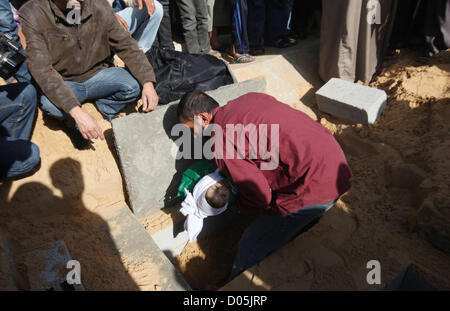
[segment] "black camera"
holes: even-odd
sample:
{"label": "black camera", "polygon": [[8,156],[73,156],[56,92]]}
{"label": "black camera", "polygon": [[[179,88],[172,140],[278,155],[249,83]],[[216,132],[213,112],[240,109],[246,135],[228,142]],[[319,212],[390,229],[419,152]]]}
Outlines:
{"label": "black camera", "polygon": [[5,81],[9,78],[18,70],[21,65],[25,60],[25,56],[20,53],[21,45],[8,34],[0,34],[0,75]]}

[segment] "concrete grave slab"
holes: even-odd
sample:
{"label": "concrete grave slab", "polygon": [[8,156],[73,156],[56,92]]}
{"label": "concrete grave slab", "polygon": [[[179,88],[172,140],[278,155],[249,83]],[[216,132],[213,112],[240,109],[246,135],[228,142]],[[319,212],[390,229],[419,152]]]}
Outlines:
{"label": "concrete grave slab", "polygon": [[121,258],[126,258],[127,265],[136,267],[145,272],[133,271],[129,271],[130,275],[143,290],[182,291],[189,291],[191,289],[180,273],[171,263],[162,251],[126,205],[118,209],[115,207],[113,212],[108,213],[107,221],[110,228],[104,228],[110,233],[114,243],[114,247],[119,253]]}
{"label": "concrete grave slab", "polygon": [[[173,206],[177,188],[181,179],[182,172],[190,166],[195,160],[175,159],[180,148],[175,141],[179,138],[171,135],[172,126],[179,123],[176,116],[177,101],[160,107],[154,111],[146,114],[136,113],[113,120],[112,124],[116,147],[119,155],[121,168],[124,178],[132,210],[137,217],[147,216],[164,207]],[[266,84],[264,78],[258,78],[226,86],[206,93],[213,97],[220,105],[224,105],[229,101],[249,92],[265,92]]]}
{"label": "concrete grave slab", "polygon": [[320,110],[325,112],[352,122],[366,124],[373,124],[382,113],[387,103],[387,95],[385,91],[357,84],[337,78],[332,78],[321,88],[316,93],[317,103]]}

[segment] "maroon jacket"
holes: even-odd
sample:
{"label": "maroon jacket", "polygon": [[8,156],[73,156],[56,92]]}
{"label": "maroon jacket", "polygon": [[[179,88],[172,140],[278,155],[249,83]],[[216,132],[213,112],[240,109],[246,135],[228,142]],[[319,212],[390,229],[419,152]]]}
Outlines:
{"label": "maroon jacket", "polygon": [[[351,187],[350,179],[352,174],[342,150],[332,134],[325,128],[300,111],[296,110],[268,95],[259,93],[249,93],[229,102],[226,106],[217,108],[213,112],[213,118],[212,123],[219,125],[224,133],[215,135],[216,142],[214,151],[217,165],[221,171],[232,179],[239,193],[235,206],[241,213],[252,214],[264,213],[276,215],[293,213],[302,207],[329,202],[336,199]],[[251,149],[265,141],[268,152],[276,150],[272,147],[272,130],[276,131],[277,123],[279,127],[279,163],[273,170],[261,170],[261,164],[271,162],[256,149],[256,155],[251,156]],[[267,124],[267,135],[252,136],[251,131],[242,131],[246,143],[244,148],[238,142],[239,134],[226,133],[226,124],[241,124],[249,129],[253,123],[259,132],[260,124]],[[225,154],[231,150],[234,155],[234,159],[227,159]],[[238,159],[239,151],[245,159]],[[216,143],[222,139],[222,147]],[[232,147],[227,150],[227,143]],[[219,159],[221,151],[223,159]]]}

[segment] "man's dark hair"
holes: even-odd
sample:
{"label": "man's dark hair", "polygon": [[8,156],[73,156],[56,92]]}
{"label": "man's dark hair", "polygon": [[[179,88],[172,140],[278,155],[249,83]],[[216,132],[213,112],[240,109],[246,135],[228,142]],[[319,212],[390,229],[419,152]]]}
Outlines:
{"label": "man's dark hair", "polygon": [[197,114],[203,112],[211,113],[217,107],[219,107],[219,105],[213,98],[206,94],[200,91],[195,90],[185,94],[181,99],[178,105],[177,110],[177,115],[179,119],[182,118],[187,121],[192,121]]}

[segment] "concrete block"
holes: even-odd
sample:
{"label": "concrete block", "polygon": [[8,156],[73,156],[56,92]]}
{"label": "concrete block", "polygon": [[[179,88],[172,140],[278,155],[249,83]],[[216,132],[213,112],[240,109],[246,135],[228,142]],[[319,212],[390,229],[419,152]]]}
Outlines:
{"label": "concrete block", "polygon": [[147,273],[133,273],[133,271],[129,271],[130,276],[141,286],[141,290],[155,290],[155,288],[164,291],[190,291],[190,287],[178,271],[164,254],[127,206],[123,207],[111,213],[107,219],[109,226],[106,230],[110,232],[115,247],[122,258],[126,258],[127,265],[137,267]]}
{"label": "concrete block", "polygon": [[387,96],[385,91],[357,84],[340,79],[332,78],[321,88],[316,93],[317,103],[320,110],[338,117],[357,123],[368,124],[372,124],[376,121],[383,111],[387,103]]}
{"label": "concrete block", "polygon": [[[148,114],[136,113],[113,120],[112,124],[116,147],[119,155],[121,169],[125,182],[132,211],[138,217],[147,216],[164,207],[173,206],[177,188],[181,179],[182,172],[190,166],[194,160],[176,159],[176,151],[180,149],[175,142],[178,137],[171,137],[172,127],[179,122],[176,116],[177,101],[161,107]],[[229,101],[249,92],[265,92],[265,79],[260,78],[225,86],[207,93],[215,99],[220,105],[224,105]]]}

